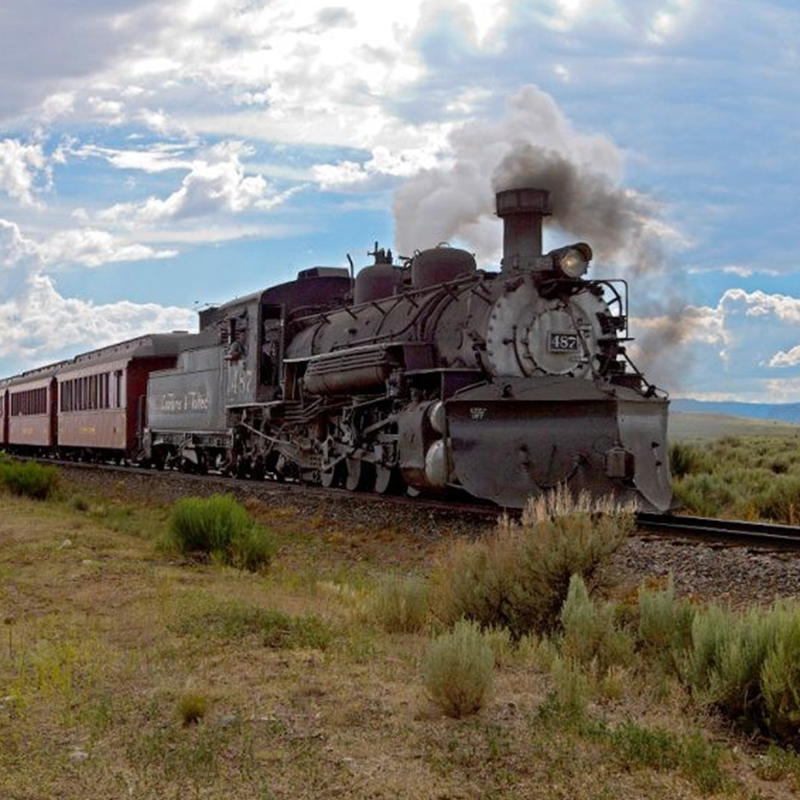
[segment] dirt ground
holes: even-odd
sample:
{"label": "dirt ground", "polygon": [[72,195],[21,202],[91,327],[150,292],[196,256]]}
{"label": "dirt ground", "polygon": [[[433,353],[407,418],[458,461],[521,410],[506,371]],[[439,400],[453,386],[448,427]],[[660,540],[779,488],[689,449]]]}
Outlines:
{"label": "dirt ground", "polygon": [[[378,581],[389,572],[424,574],[442,543],[389,528],[352,531],[296,509],[249,505],[278,537],[278,556],[265,574],[255,574],[172,558],[155,547],[168,515],[168,506],[99,495],[42,503],[0,495],[0,794],[3,800],[158,798],[447,798],[694,798],[708,795],[701,779],[685,767],[643,761],[598,732],[632,721],[642,729],[664,729],[684,737],[698,732],[719,751],[725,786],[714,789],[718,797],[794,797],[791,779],[764,781],[759,745],[737,737],[714,718],[699,718],[676,685],[637,674],[620,675],[616,689],[590,701],[588,727],[552,711],[553,680],[534,651],[512,654],[496,670],[490,701],[477,715],[456,721],[443,716],[426,697],[419,666],[432,633],[389,634],[369,618],[369,598]],[[269,641],[248,623],[253,611],[281,612],[297,623],[297,640]],[[190,695],[199,695],[208,706],[199,722],[185,725],[178,708]]]}

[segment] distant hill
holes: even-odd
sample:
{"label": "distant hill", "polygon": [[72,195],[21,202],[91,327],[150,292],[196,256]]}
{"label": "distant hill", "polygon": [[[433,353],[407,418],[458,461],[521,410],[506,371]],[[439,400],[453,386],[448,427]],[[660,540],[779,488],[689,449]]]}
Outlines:
{"label": "distant hill", "polygon": [[800,403],[782,404],[751,403],[720,401],[701,401],[690,399],[676,399],[671,401],[670,407],[672,411],[682,413],[723,415],[800,424]]}

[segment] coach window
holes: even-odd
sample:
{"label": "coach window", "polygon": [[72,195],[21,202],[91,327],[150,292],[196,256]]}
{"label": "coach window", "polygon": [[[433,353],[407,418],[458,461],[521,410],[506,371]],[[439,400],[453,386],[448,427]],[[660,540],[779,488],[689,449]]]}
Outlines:
{"label": "coach window", "polygon": [[122,380],[123,374],[122,370],[117,370],[114,374],[115,396],[115,404],[117,408],[121,408],[124,406],[123,387],[123,382]]}

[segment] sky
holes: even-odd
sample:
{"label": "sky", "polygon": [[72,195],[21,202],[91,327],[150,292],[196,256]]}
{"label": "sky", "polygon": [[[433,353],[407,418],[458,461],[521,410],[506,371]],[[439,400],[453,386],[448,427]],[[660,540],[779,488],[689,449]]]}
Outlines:
{"label": "sky", "polygon": [[788,0],[440,0],[305,2],[301,0],[31,0],[24,4],[5,1],[0,8],[0,375],[7,375],[146,332],[195,329],[197,309],[286,280],[313,265],[366,265],[375,240],[404,254],[445,241],[471,249],[487,269],[499,264],[502,226],[492,214],[491,195],[514,157],[538,179],[553,160],[571,166],[578,200],[546,229],[545,248],[583,239],[596,245],[591,277],[628,280],[633,355],[654,381],[678,397],[800,403],[800,7]]}

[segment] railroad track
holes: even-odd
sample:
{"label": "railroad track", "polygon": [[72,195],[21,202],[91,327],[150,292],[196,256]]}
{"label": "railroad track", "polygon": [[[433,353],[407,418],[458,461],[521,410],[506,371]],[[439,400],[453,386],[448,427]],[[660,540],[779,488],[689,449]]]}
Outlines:
{"label": "railroad track", "polygon": [[[73,469],[98,470],[177,481],[212,483],[222,488],[257,489],[260,495],[286,496],[294,494],[346,501],[371,502],[401,506],[412,506],[417,510],[424,510],[439,514],[454,514],[476,516],[485,520],[498,517],[503,511],[493,504],[474,502],[461,502],[431,498],[413,498],[402,495],[382,495],[367,493],[354,493],[345,489],[316,487],[297,483],[283,483],[235,478],[219,475],[195,475],[181,472],[157,471],[145,468],[47,459],[36,459],[44,463]],[[800,527],[770,523],[730,520],[673,514],[638,513],[637,528],[645,536],[665,537],[703,543],[764,549],[800,550]]]}
{"label": "railroad track", "polygon": [[793,526],[770,523],[731,520],[668,514],[655,514],[641,513],[637,515],[637,525],[646,532],[661,535],[666,535],[698,541],[715,542],[738,546],[795,550],[800,550],[800,526]]}

